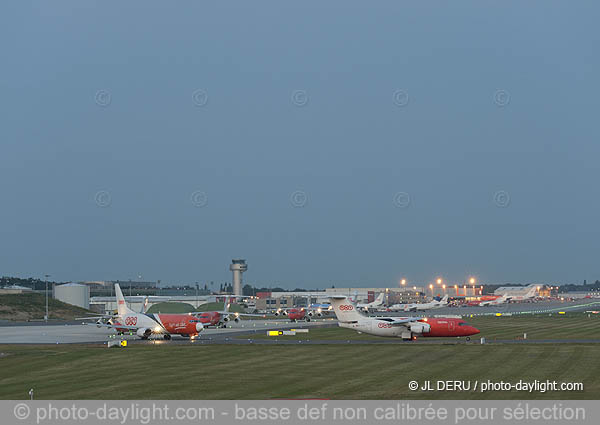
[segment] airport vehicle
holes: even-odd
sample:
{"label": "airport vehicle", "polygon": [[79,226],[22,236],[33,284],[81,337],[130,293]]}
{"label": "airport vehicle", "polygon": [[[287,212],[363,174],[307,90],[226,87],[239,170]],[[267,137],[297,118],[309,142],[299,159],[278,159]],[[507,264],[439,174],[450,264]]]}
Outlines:
{"label": "airport vehicle", "polygon": [[115,330],[120,333],[129,332],[135,332],[137,336],[143,339],[147,339],[152,335],[162,335],[164,339],[171,339],[171,335],[175,334],[187,337],[196,337],[205,327],[198,318],[190,314],[149,314],[142,312],[138,313],[128,307],[125,300],[119,285],[115,283],[115,291],[117,302],[117,315],[102,315],[94,317],[80,318],[78,320],[87,320],[91,319],[96,320],[96,326],[101,327],[107,327]]}
{"label": "airport vehicle", "polygon": [[411,311],[413,312],[430,310],[445,307],[448,305],[448,295],[445,295],[440,301],[434,300],[428,303],[399,304],[396,304],[389,307],[388,311],[404,311],[408,312]]}
{"label": "airport vehicle", "polygon": [[400,337],[405,340],[414,340],[418,337],[465,337],[469,340],[470,336],[481,332],[476,328],[467,324],[464,320],[455,318],[431,318],[409,317],[370,317],[363,314],[343,296],[335,296],[330,298],[335,313],[338,319],[338,326],[382,337]]}

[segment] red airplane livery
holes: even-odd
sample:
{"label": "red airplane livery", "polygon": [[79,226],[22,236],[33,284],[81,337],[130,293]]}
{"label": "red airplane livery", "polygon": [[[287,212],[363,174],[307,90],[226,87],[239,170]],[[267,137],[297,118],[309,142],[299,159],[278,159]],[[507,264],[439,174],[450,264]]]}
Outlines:
{"label": "red airplane livery", "polygon": [[307,308],[300,308],[279,309],[273,314],[276,316],[283,315],[289,318],[291,322],[295,322],[300,320],[304,320],[310,322],[311,318],[309,317],[311,314],[307,312]]}
{"label": "red airplane livery", "polygon": [[[208,326],[224,326],[224,322],[231,320],[238,322],[241,315],[258,316],[241,313],[229,313],[230,305],[226,296],[224,311],[200,312],[194,312],[183,314],[148,314],[143,311],[139,313],[132,310],[127,305],[119,285],[115,283],[115,290],[117,302],[117,316],[102,315],[80,319],[92,319],[97,320],[96,325],[100,327],[106,327],[114,329],[119,333],[134,332],[142,339],[147,339],[153,335],[159,335],[168,340],[173,335],[177,335],[194,338]],[[101,321],[107,319],[106,324]]]}
{"label": "red airplane livery", "polygon": [[453,318],[431,318],[409,317],[369,317],[358,311],[344,296],[330,297],[334,311],[338,319],[338,326],[353,329],[359,332],[386,337],[400,337],[406,340],[415,340],[418,336],[425,337],[467,337],[467,338],[480,332],[477,328],[467,324],[464,320]]}
{"label": "red airplane livery", "polygon": [[[79,318],[83,320],[90,319],[97,320],[96,325],[99,327],[107,327],[115,330],[120,333],[129,332],[135,332],[137,336],[143,339],[147,339],[153,335],[159,335],[168,340],[173,335],[180,335],[184,337],[196,337],[205,327],[198,318],[190,314],[147,314],[143,312],[139,313],[128,307],[125,300],[119,285],[115,283],[115,290],[117,302],[117,316],[106,315],[84,318]],[[106,323],[101,320],[108,319]]]}

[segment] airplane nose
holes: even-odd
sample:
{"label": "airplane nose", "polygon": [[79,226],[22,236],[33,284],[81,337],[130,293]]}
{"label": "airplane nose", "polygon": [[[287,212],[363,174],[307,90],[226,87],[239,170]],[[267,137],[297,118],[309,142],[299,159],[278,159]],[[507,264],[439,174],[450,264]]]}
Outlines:
{"label": "airplane nose", "polygon": [[480,330],[474,327],[471,327],[471,329],[474,335],[475,334],[479,334],[480,332]]}

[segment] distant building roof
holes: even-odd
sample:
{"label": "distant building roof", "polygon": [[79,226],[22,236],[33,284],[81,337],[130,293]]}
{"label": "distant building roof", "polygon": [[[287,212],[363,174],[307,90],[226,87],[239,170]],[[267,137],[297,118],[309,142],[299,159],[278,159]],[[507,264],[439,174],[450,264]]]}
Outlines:
{"label": "distant building roof", "polygon": [[10,285],[12,286],[7,286],[2,289],[6,289],[19,290],[26,291],[32,291],[32,288],[18,285]]}

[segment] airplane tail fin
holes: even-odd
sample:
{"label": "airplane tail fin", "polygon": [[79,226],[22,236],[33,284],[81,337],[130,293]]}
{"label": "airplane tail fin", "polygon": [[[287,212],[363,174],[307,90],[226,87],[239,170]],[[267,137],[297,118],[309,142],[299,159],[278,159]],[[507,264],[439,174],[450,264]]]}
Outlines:
{"label": "airplane tail fin", "polygon": [[445,304],[449,303],[448,302],[448,296],[447,294],[442,298],[441,302]]}
{"label": "airplane tail fin", "polygon": [[141,308],[141,313],[144,314],[146,313],[149,301],[149,298],[147,297],[145,297],[144,302]]}
{"label": "airplane tail fin", "polygon": [[353,322],[357,321],[363,317],[363,316],[351,302],[346,297],[342,296],[335,297],[331,297],[330,301],[337,318],[341,322]]}
{"label": "airplane tail fin", "polygon": [[381,292],[375,300],[378,305],[379,305],[383,304],[384,300],[384,296],[385,296],[384,292]]}
{"label": "airplane tail fin", "polygon": [[118,315],[121,316],[131,312],[125,301],[124,297],[119,284],[115,284],[114,286],[116,295],[117,305]]}
{"label": "airplane tail fin", "polygon": [[230,300],[229,296],[226,296],[224,302],[224,310],[225,312],[229,312],[230,305],[229,298]]}

